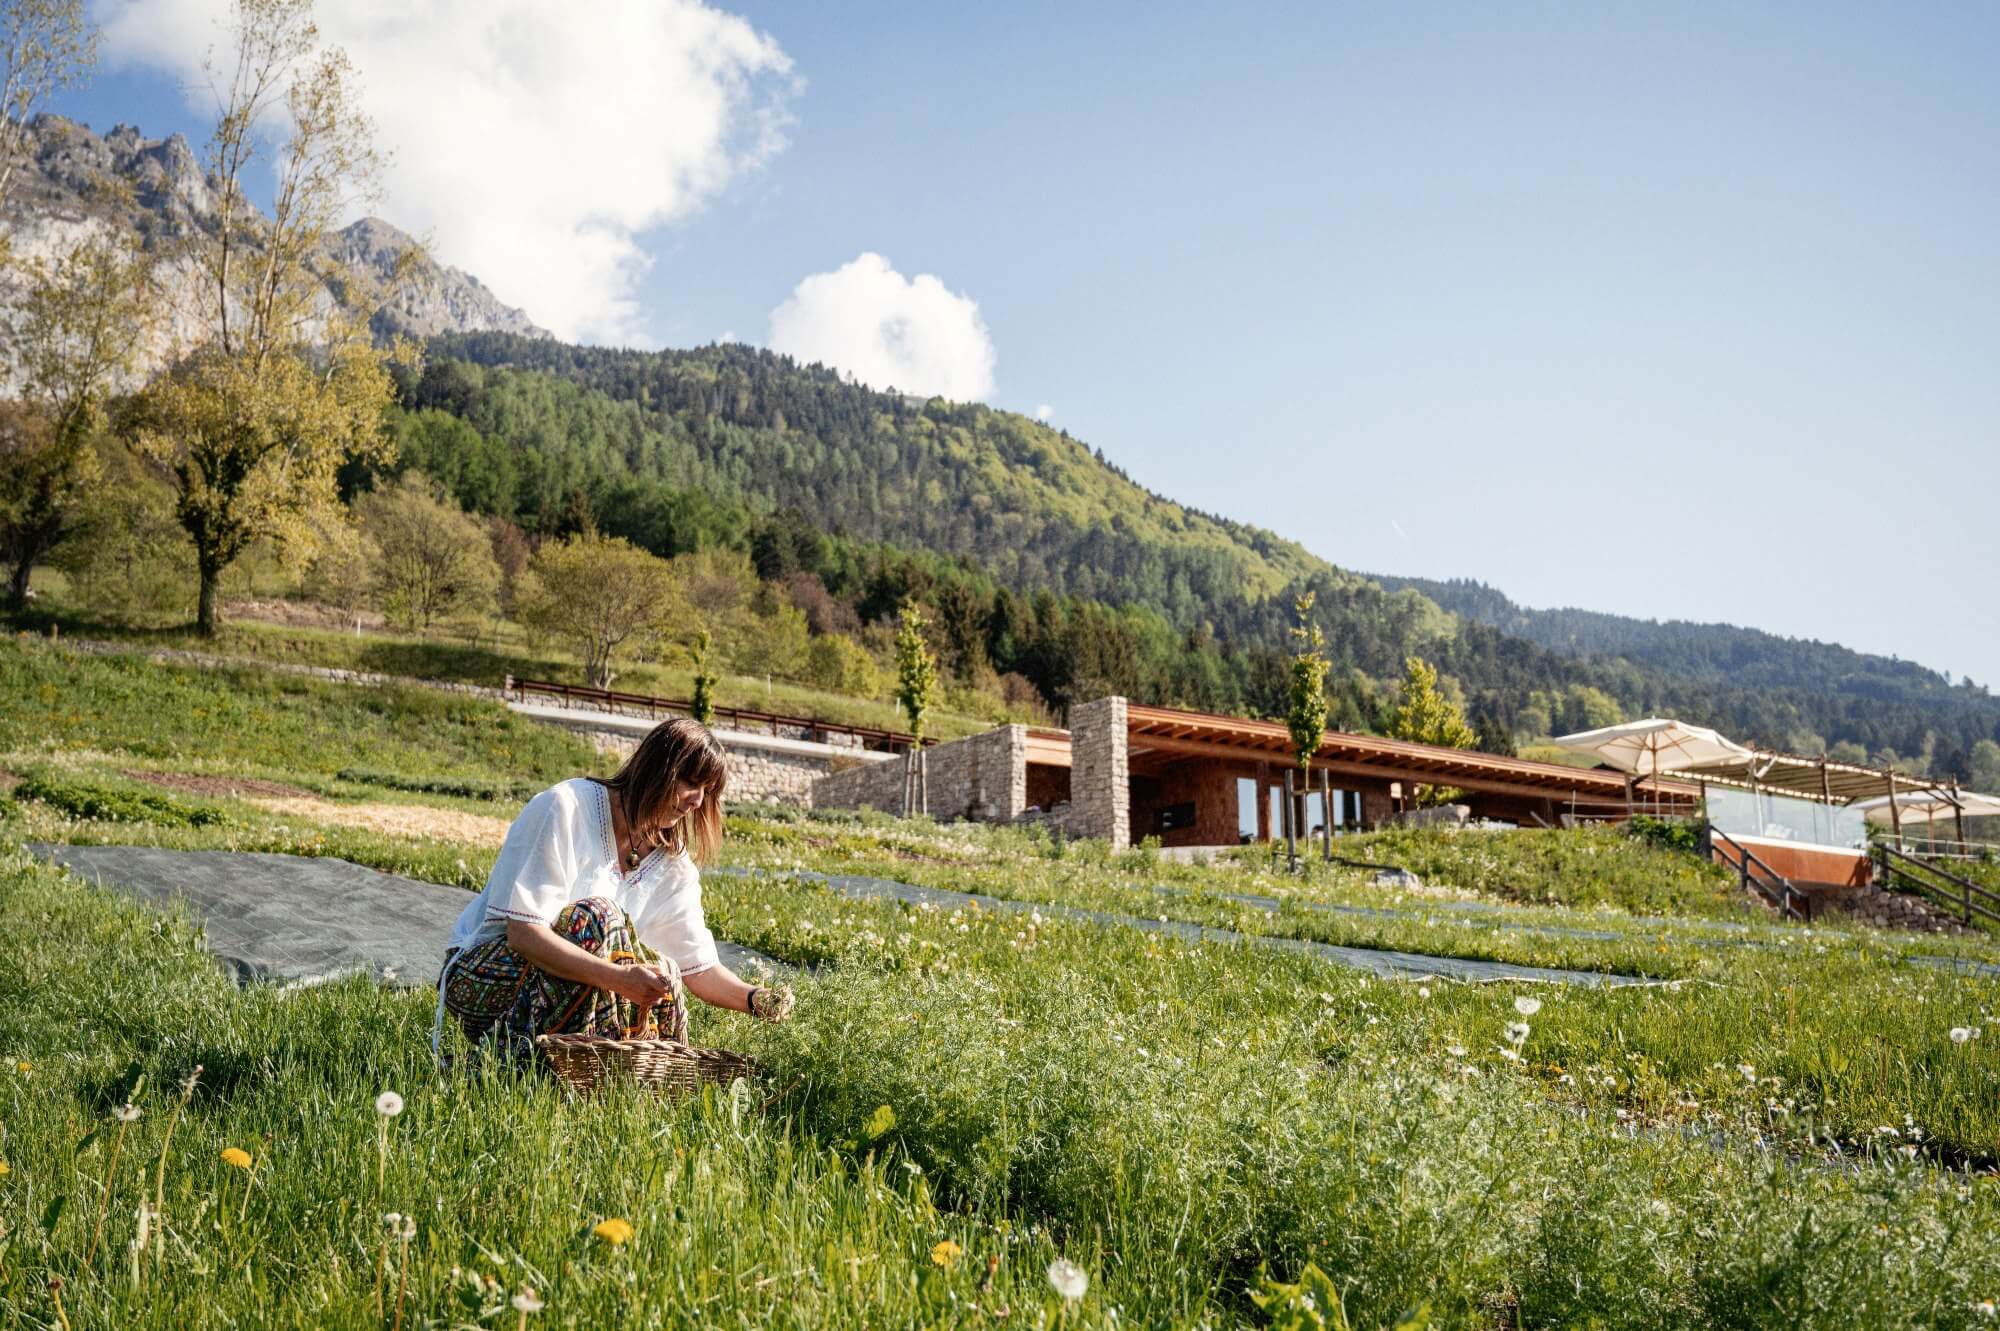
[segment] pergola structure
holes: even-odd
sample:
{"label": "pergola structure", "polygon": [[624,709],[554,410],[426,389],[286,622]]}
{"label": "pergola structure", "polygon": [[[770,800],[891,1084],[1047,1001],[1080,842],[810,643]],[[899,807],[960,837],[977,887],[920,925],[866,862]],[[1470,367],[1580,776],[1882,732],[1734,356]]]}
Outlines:
{"label": "pergola structure", "polygon": [[1933,788],[1934,781],[1896,772],[1891,768],[1878,768],[1817,757],[1756,750],[1746,759],[1732,760],[1682,769],[1680,775],[1696,781],[1775,792],[1832,804],[1847,804],[1872,797],[1922,792]]}

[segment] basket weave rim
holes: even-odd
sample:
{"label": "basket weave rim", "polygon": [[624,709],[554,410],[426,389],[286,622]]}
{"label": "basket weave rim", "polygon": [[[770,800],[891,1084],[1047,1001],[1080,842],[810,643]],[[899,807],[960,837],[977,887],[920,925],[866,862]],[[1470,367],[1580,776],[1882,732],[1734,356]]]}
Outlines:
{"label": "basket weave rim", "polygon": [[625,1037],[567,1033],[536,1036],[536,1042],[540,1047],[567,1050],[619,1050],[676,1055],[691,1059],[733,1060],[748,1063],[753,1061],[749,1055],[726,1049],[703,1047],[657,1037]]}

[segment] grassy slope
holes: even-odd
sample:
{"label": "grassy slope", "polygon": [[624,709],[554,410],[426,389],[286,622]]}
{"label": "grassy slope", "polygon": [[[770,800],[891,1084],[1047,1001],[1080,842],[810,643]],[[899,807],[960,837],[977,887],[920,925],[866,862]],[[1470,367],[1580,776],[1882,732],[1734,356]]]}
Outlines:
{"label": "grassy slope", "polygon": [[[228,623],[216,639],[201,638],[185,625],[135,626],[93,617],[54,615],[63,635],[276,663],[358,670],[422,680],[499,687],[505,676],[581,684],[585,678],[576,659],[551,647],[527,645],[510,625],[506,637],[478,643],[389,632],[354,633],[328,629],[283,626],[244,620]],[[804,684],[724,673],[716,688],[716,705],[811,717],[825,722],[901,730],[908,723],[895,703],[828,692]],[[672,698],[687,698],[692,692],[692,668],[633,661],[622,669],[612,685],[619,690]],[[988,730],[995,720],[938,709],[926,715],[927,732],[948,739]]]}
{"label": "grassy slope", "polygon": [[[1903,965],[1907,939],[1758,925],[1743,933],[1762,947],[1700,951],[1669,922],[1539,908],[1509,915],[1666,938],[1666,961],[1705,968],[1684,987],[1612,992],[1544,988],[1518,1063],[1505,1056],[1516,988],[1388,984],[1289,955],[1173,942],[1115,928],[849,902],[813,885],[711,877],[706,890],[719,932],[781,955],[833,962],[802,983],[801,1017],[781,1030],[704,1010],[697,1038],[758,1051],[783,1097],[736,1123],[725,1107],[664,1112],[621,1098],[577,1109],[534,1087],[433,1079],[426,1069],[427,1000],[350,985],[287,995],[230,988],[187,932],[0,852],[0,1154],[13,1168],[0,1183],[0,1308],[25,1325],[52,1322],[42,1272],[62,1273],[74,1326],[180,1326],[193,1306],[217,1322],[370,1326],[379,1211],[418,1215],[410,1278],[413,1320],[513,1313],[465,1282],[474,1269],[543,1290],[552,1314],[579,1324],[874,1325],[936,1323],[1004,1302],[1016,1326],[1052,1311],[1039,1270],[1059,1250],[1091,1270],[1094,1289],[1073,1323],[1187,1325],[1256,1318],[1245,1297],[1263,1263],[1287,1277],[1311,1259],[1336,1275],[1356,1325],[1378,1325],[1427,1300],[1440,1325],[1974,1325],[2000,1251],[2000,1198],[1986,1178],[1957,1183],[1940,1162],[2000,1155],[2000,1063],[1991,1040],[1953,1045],[1945,1028],[1991,1021],[1991,982]],[[521,743],[414,694],[408,711],[353,691],[245,679],[243,711],[217,716],[196,675],[80,660],[65,677],[92,715],[33,742],[50,715],[33,669],[64,660],[43,648],[0,647],[0,738],[75,779],[104,780],[133,754],[160,765],[241,762],[269,775],[316,780],[349,744],[389,743],[397,767],[497,779],[523,774]],[[865,868],[1003,894],[1134,908],[1162,884],[1364,901],[1371,890],[1350,874],[1288,884],[1255,870],[1203,871],[1072,850],[1059,861],[1027,837],[878,819],[735,818],[731,855],[744,864]],[[490,850],[291,828],[227,801],[231,827],[188,829],[62,822],[40,803],[0,815],[0,844],[28,834],[212,844],[307,836],[352,857],[447,861],[476,881]],[[139,1164],[153,1168],[173,1082],[198,1061],[209,1070],[167,1157],[168,1264],[137,1288],[127,1274]],[[98,1273],[82,1264],[106,1159],[104,1138],[78,1145],[147,1074]],[[1868,1160],[1850,1171],[1773,1166],[1759,1140],[1818,1155],[1826,1132]],[[407,1095],[377,1200],[371,1096],[385,1086]],[[233,1144],[261,1162],[247,1217],[234,1216],[241,1178],[216,1158]],[[607,1214],[637,1226],[633,1247],[613,1253],[584,1232]],[[1462,930],[1441,922],[1409,940],[1445,951]],[[577,756],[567,737],[551,735],[543,775]],[[945,1237],[967,1250],[950,1269],[928,1259]],[[866,1125],[886,1103],[896,1123],[871,1140]],[[1225,909],[1211,891],[1174,907]]]}

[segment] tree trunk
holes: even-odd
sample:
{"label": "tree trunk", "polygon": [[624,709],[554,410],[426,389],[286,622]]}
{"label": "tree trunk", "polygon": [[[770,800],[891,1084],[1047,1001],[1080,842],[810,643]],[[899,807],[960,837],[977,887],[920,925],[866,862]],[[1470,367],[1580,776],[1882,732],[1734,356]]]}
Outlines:
{"label": "tree trunk", "polygon": [[9,591],[9,601],[11,608],[17,611],[24,610],[27,604],[30,577],[34,562],[32,554],[23,554],[19,559],[10,578]]}
{"label": "tree trunk", "polygon": [[202,636],[212,638],[218,635],[219,629],[218,598],[221,569],[202,561],[198,564],[199,582],[199,596],[196,630]]}

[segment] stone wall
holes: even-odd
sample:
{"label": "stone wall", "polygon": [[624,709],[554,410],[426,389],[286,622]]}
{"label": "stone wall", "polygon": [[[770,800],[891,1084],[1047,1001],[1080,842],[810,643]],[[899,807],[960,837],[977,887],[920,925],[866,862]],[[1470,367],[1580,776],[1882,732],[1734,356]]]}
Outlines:
{"label": "stone wall", "polygon": [[1130,791],[1127,699],[1114,695],[1070,708],[1072,756],[1069,832],[1077,837],[1103,838],[1117,851],[1130,845]]}
{"label": "stone wall", "polygon": [[[941,822],[965,819],[993,822],[1013,822],[1027,806],[1026,726],[1004,725],[968,738],[932,746],[925,751],[926,799],[922,811]],[[812,799],[816,808],[869,808],[897,814],[902,811],[907,755],[823,776],[813,786]]]}
{"label": "stone wall", "polygon": [[[728,775],[727,799],[733,802],[745,801],[781,804],[802,808],[812,808],[814,783],[829,772],[833,757],[821,757],[773,751],[767,747],[742,744],[739,732],[713,730],[714,735],[726,751]],[[600,752],[621,759],[635,750],[639,735],[601,730],[582,731]]]}

